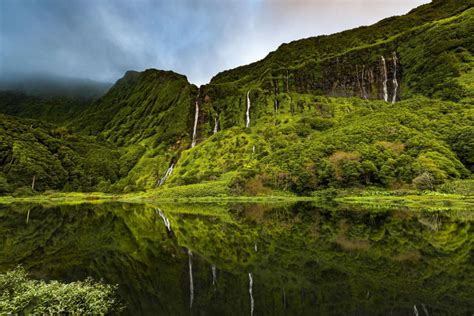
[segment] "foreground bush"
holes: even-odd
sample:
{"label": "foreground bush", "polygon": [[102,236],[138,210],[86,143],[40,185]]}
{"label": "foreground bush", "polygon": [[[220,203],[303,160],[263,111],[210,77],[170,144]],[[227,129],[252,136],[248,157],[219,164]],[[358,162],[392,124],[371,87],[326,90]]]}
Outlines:
{"label": "foreground bush", "polygon": [[11,271],[0,275],[0,314],[57,314],[61,313],[80,314],[102,314],[123,309],[116,299],[116,293],[117,286],[94,282],[90,279],[66,284],[55,281],[48,282],[30,279],[28,273],[21,267]]}

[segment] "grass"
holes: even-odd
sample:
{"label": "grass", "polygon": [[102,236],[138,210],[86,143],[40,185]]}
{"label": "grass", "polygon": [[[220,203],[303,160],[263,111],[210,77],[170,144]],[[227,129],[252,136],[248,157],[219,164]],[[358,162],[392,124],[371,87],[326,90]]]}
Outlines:
{"label": "grass", "polygon": [[239,196],[231,195],[225,188],[218,189],[216,183],[201,183],[193,185],[167,188],[124,194],[115,194],[96,192],[89,193],[77,192],[66,193],[54,192],[22,197],[0,196],[0,204],[23,203],[60,204],[66,204],[70,205],[87,203],[96,204],[111,202],[134,203],[224,203],[232,202],[267,203],[332,200],[341,204],[381,208],[402,207],[436,210],[457,210],[474,211],[474,195],[467,195],[451,193],[442,193],[429,191],[421,192],[410,190],[378,190],[374,189],[364,190],[339,190],[315,192],[312,196],[296,196],[283,192],[273,192],[269,195],[257,196]]}

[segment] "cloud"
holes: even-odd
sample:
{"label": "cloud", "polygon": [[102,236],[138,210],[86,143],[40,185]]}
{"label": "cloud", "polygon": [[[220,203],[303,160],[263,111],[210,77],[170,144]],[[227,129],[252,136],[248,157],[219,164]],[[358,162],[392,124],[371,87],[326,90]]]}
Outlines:
{"label": "cloud", "polygon": [[207,83],[217,72],[261,59],[284,42],[321,34],[329,34],[361,25],[371,24],[385,17],[402,14],[427,1],[419,0],[312,0],[205,0],[201,1],[191,0],[158,1],[146,0],[131,1],[123,0],[21,0],[1,0],[0,5],[0,76],[45,72],[64,76],[88,78],[103,81],[116,81],[127,69],[142,70],[148,68],[168,69],[187,75],[190,81],[199,84]]}

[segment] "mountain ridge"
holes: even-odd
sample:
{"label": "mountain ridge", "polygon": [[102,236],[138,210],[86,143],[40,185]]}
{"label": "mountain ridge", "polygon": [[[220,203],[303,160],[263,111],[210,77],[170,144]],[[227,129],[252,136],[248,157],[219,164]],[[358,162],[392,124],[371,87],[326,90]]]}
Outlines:
{"label": "mountain ridge", "polygon": [[[129,71],[111,87],[108,93],[93,102],[71,120],[66,120],[59,136],[46,128],[41,132],[57,137],[62,146],[70,146],[71,136],[76,134],[110,152],[111,165],[119,166],[120,171],[108,176],[96,171],[90,175],[95,181],[76,180],[74,187],[44,184],[49,188],[68,190],[74,189],[125,192],[156,189],[158,194],[187,187],[194,188],[192,194],[242,194],[257,195],[277,191],[306,194],[319,189],[357,186],[408,187],[432,187],[452,180],[471,176],[473,169],[473,85],[471,79],[474,66],[474,42],[469,34],[474,33],[474,10],[470,1],[437,1],[413,10],[405,16],[388,18],[371,26],[354,29],[332,35],[309,38],[283,45],[260,61],[217,74],[208,84],[198,87],[188,82],[186,76],[170,71],[148,69],[142,72]],[[31,142],[9,130],[6,153],[0,173],[0,180],[11,186],[16,180],[8,166],[15,142]],[[60,182],[65,186],[69,183],[70,170]],[[30,160],[24,170],[38,170]],[[55,147],[48,146],[51,155],[55,155]],[[392,33],[384,32],[392,26]]]}

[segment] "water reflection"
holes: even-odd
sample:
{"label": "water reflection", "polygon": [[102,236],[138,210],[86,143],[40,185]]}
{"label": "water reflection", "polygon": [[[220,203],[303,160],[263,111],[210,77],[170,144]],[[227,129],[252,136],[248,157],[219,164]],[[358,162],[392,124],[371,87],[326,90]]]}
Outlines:
{"label": "water reflection", "polygon": [[474,285],[472,217],[471,212],[424,212],[405,209],[383,210],[346,209],[300,203],[296,204],[242,204],[146,205],[114,204],[45,207],[37,205],[0,206],[0,270],[5,271],[21,263],[37,278],[71,281],[90,276],[120,285],[120,295],[126,303],[130,314],[169,315],[207,314],[214,315],[387,315],[423,315],[442,314],[471,315],[474,310]]}

